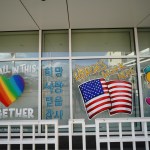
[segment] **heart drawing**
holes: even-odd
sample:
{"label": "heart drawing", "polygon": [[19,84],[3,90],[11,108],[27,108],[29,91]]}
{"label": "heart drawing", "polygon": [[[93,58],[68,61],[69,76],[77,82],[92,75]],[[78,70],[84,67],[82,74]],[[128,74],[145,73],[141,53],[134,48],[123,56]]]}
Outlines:
{"label": "heart drawing", "polygon": [[24,79],[19,75],[14,75],[9,78],[11,79],[9,79],[6,77],[2,75],[0,77],[0,101],[7,107],[11,105],[12,103],[16,101],[19,96],[21,96],[22,92],[23,93],[25,85]]}
{"label": "heart drawing", "polygon": [[145,100],[148,105],[150,105],[150,97],[147,97]]}

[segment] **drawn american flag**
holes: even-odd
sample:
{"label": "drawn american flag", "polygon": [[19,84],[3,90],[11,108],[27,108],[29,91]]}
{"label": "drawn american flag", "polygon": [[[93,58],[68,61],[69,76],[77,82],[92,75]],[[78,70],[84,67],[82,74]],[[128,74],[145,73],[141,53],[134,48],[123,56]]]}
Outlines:
{"label": "drawn american flag", "polygon": [[87,113],[90,119],[99,113],[100,113],[111,108],[111,104],[110,97],[107,84],[105,80],[106,79],[100,78],[102,79],[97,79],[89,81],[86,82],[80,85],[79,86],[80,91],[82,95],[84,102]]}
{"label": "drawn american flag", "polygon": [[110,111],[110,115],[113,115],[119,113],[126,113],[131,114],[132,110],[132,85],[131,83],[126,81],[117,80],[115,81],[116,80],[107,82],[108,87],[110,95],[112,106],[111,110]]}

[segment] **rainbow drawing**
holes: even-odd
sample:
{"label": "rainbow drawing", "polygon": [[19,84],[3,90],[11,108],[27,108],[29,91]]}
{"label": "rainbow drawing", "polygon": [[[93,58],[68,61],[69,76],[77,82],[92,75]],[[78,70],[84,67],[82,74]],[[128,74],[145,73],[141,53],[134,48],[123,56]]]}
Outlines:
{"label": "rainbow drawing", "polygon": [[19,96],[21,96],[22,92],[23,93],[25,85],[24,79],[19,75],[15,75],[11,76],[11,78],[9,79],[6,77],[2,75],[0,77],[0,101],[7,107],[11,105],[12,103],[16,101]]}

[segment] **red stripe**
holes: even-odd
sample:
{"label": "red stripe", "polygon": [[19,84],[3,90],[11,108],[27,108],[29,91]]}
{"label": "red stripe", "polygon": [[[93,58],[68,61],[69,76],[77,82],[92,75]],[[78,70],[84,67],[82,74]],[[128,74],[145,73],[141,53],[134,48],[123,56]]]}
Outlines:
{"label": "red stripe", "polygon": [[106,99],[107,100],[111,98],[108,96],[104,96],[106,97],[101,97],[95,100],[94,100],[85,106],[88,107],[91,105],[95,103]]}
{"label": "red stripe", "polygon": [[108,84],[108,88],[110,89],[119,88],[125,88],[132,89],[132,88],[124,85],[112,86],[110,88]]}
{"label": "red stripe", "polygon": [[[108,89],[109,91],[108,86],[104,78],[102,78],[100,79],[104,93],[108,93]],[[103,80],[103,84],[102,82]]]}
{"label": "red stripe", "polygon": [[132,99],[132,96],[126,95],[122,94],[124,95],[116,95],[112,96],[110,95],[111,98],[115,98],[120,97],[120,98],[125,97]]}
{"label": "red stripe", "polygon": [[88,113],[94,110],[94,109],[98,109],[97,108],[102,106],[106,104],[110,104],[109,108],[111,108],[111,104],[108,100],[108,102],[104,102],[95,106],[96,107],[93,107],[87,111]]}
{"label": "red stripe", "polygon": [[111,101],[111,103],[122,102],[126,102],[132,104],[132,102],[128,100],[113,100],[115,101]]}
{"label": "red stripe", "polygon": [[[111,109],[123,107],[126,108],[130,108],[131,110],[132,106],[127,105],[123,104],[119,104],[119,105],[112,106],[112,108]],[[112,109],[112,111],[113,111],[113,110]]]}
{"label": "red stripe", "polygon": [[[111,102],[118,101],[116,100],[123,101],[127,99],[123,99],[119,98],[121,99],[116,99],[112,100],[111,98]],[[131,100],[127,100],[127,101],[132,103],[132,101]]]}
{"label": "red stripe", "polygon": [[106,88],[105,86],[103,89],[104,92],[104,90],[108,90],[107,86]]}
{"label": "red stripe", "polygon": [[126,113],[131,114],[131,111],[123,110],[115,110],[117,111],[110,112],[110,116],[111,115],[118,113]]}
{"label": "red stripe", "polygon": [[111,81],[107,82],[108,85],[116,83],[123,83],[127,84],[132,85],[131,83],[126,81],[114,80],[115,81]]}
{"label": "red stripe", "polygon": [[127,93],[132,94],[132,91],[122,90],[118,90],[110,92],[110,94],[119,93]]}
{"label": "red stripe", "polygon": [[105,81],[106,82],[104,78],[100,78],[100,81]]}
{"label": "red stripe", "polygon": [[110,108],[111,107],[106,107],[104,108],[99,110],[93,114],[89,116],[90,119],[96,115],[97,114],[106,110]]}
{"label": "red stripe", "polygon": [[[112,103],[118,100],[122,102],[123,101],[127,99],[116,99],[112,100],[111,98],[111,103]],[[130,100],[126,100],[129,102],[127,103],[132,103],[132,101]]]}

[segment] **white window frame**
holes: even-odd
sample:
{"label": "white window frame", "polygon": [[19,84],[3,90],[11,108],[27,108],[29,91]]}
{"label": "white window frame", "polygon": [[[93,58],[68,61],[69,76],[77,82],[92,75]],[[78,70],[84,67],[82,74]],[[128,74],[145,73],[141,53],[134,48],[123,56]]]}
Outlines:
{"label": "white window frame", "polygon": [[[68,45],[69,51],[68,49],[69,55],[68,57],[42,57],[42,30],[39,30],[39,48],[38,53],[39,51],[39,57],[37,58],[17,58],[5,59],[1,59],[0,62],[11,61],[27,61],[25,60],[32,61],[38,61],[39,70],[38,71],[38,77],[39,81],[38,86],[38,121],[40,122],[43,120],[41,115],[42,101],[42,95],[41,80],[42,82],[41,75],[42,71],[41,73],[42,66],[41,64],[43,60],[68,60],[69,62],[69,73],[70,79],[69,77],[70,83],[70,119],[74,119],[73,116],[73,103],[72,92],[73,94],[72,87],[72,60],[83,59],[101,59],[108,58],[106,59],[117,58],[132,58],[136,59],[137,63],[137,73],[138,77],[139,93],[140,108],[141,118],[144,118],[144,114],[143,99],[142,88],[140,66],[140,56],[139,52],[138,39],[137,29],[135,26],[134,31],[134,39],[136,55],[132,56],[93,56],[86,56],[78,57],[72,56],[72,39],[71,37],[72,33],[72,29],[68,29],[68,34],[69,38]],[[68,129],[69,127],[68,123],[67,121],[66,125],[59,125],[58,129],[59,128],[64,128]],[[91,127],[91,128],[95,127],[95,124],[91,124],[93,125],[85,125],[85,127]],[[66,133],[60,133],[60,135],[64,135],[66,136],[68,135],[67,131]],[[94,133],[93,132],[89,133],[91,132],[85,134],[90,135],[94,135]],[[39,134],[41,131],[39,127],[39,129]],[[144,56],[146,57],[150,57],[150,56]],[[81,119],[85,119],[83,118],[78,118]],[[143,55],[142,57],[144,57]],[[112,119],[113,121],[113,118]]]}

